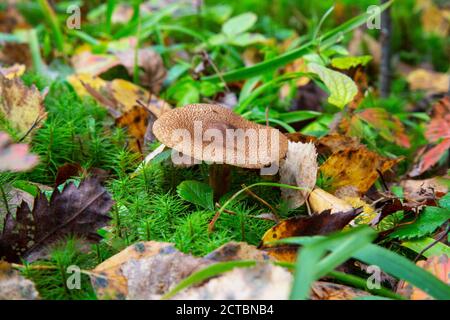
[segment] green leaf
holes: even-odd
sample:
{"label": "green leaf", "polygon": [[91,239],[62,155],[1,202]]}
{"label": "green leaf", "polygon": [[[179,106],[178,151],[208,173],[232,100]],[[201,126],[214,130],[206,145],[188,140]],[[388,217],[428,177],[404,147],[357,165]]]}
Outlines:
{"label": "green leaf", "polygon": [[417,220],[413,223],[402,227],[390,234],[390,238],[406,239],[419,238],[427,235],[431,233],[447,221],[450,217],[450,210],[437,207],[425,207]]}
{"label": "green leaf", "polygon": [[328,102],[342,109],[354,98],[358,90],[356,85],[351,78],[339,72],[335,71],[314,63],[307,64],[310,72],[316,73],[325,84],[330,91],[330,95],[328,99]]}
{"label": "green leaf", "polygon": [[209,210],[214,210],[213,191],[211,187],[207,184],[201,182],[190,180],[186,180],[181,183],[177,188],[177,192],[181,198],[189,202],[193,203],[202,207]]}
{"label": "green leaf", "polygon": [[[330,46],[338,41],[345,34],[353,30],[366,23],[368,19],[375,15],[366,12],[355,17],[335,28],[327,32],[316,41],[311,40],[298,48],[292,50],[272,59],[267,60],[249,67],[244,67],[221,74],[221,76],[215,75],[204,77],[201,80],[208,80],[216,82],[220,82],[223,78],[227,82],[246,79],[271,71],[275,70],[303,56],[311,51],[316,46],[320,43],[320,47],[325,47]],[[381,12],[388,8],[391,5],[393,1],[389,1],[379,7]]]}
{"label": "green leaf", "polygon": [[443,208],[448,209],[450,210],[450,193],[447,193],[445,196],[440,199],[438,203],[439,203],[439,206]]}
{"label": "green leaf", "polygon": [[[445,255],[450,256],[450,247],[441,242],[433,244],[436,241],[432,238],[427,237],[422,239],[402,242],[402,246],[406,247],[418,253],[422,252],[426,248],[429,247],[428,249],[421,254],[428,258],[432,256],[438,256]],[[434,246],[428,247],[432,245]]]}
{"label": "green leaf", "polygon": [[372,57],[367,55],[363,56],[357,56],[341,57],[335,58],[331,60],[331,65],[335,68],[346,70],[360,65],[364,66],[368,64],[372,59]]}
{"label": "green leaf", "polygon": [[[338,266],[346,261],[356,252],[374,240],[376,236],[375,231],[365,226],[343,232],[337,233],[305,245],[299,252],[297,260],[293,287],[291,293],[291,299],[308,299],[310,287],[314,281],[324,276],[332,271]],[[334,246],[333,251],[323,259],[320,259],[331,246]]]}
{"label": "green leaf", "polygon": [[257,16],[253,13],[247,12],[229,19],[222,27],[222,32],[228,36],[228,37],[232,37],[242,33],[249,29],[255,24],[257,20]]}
{"label": "green leaf", "polygon": [[[430,273],[419,267],[406,258],[394,252],[374,244],[368,244],[353,254],[352,257],[370,265],[376,265],[385,272],[397,278],[410,282],[410,283],[436,299],[450,299],[450,287]],[[283,239],[277,242],[286,244],[309,245],[327,237],[319,236],[313,237],[298,237]],[[337,244],[330,242],[329,250],[334,250]]]}

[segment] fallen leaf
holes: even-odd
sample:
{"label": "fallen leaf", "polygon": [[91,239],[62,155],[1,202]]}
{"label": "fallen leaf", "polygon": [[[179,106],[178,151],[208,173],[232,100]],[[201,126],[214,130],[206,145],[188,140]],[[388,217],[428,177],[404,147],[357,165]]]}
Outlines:
{"label": "fallen leaf", "polygon": [[207,259],[219,262],[224,261],[245,260],[266,261],[271,260],[271,257],[265,252],[261,250],[257,249],[257,247],[249,244],[245,242],[232,242],[227,243],[208,254],[204,257]]}
{"label": "fallen leaf", "polygon": [[40,127],[47,116],[43,104],[43,100],[44,98],[34,85],[30,88],[26,87],[20,78],[15,78],[10,80],[1,75],[0,76],[0,95],[2,98],[0,101],[0,114],[7,119],[20,136],[23,137],[28,133],[28,137],[30,136],[29,131]]}
{"label": "fallen leaf", "polygon": [[84,50],[72,56],[71,61],[72,65],[74,69],[77,74],[88,74],[92,76],[97,76],[103,73],[116,66],[120,65],[120,60],[116,56],[109,54],[94,54],[88,50]]}
{"label": "fallen leaf", "polygon": [[131,140],[130,149],[136,152],[144,153],[145,147],[150,142],[154,141],[154,137],[151,130],[153,123],[156,119],[154,115],[144,107],[140,106],[133,106],[133,108],[123,114],[123,115],[116,119],[116,125],[119,127],[127,128],[127,133],[135,140]]}
{"label": "fallen leaf", "polygon": [[301,236],[306,236],[323,235],[340,230],[360,214],[362,210],[352,209],[346,212],[340,212],[332,214],[328,211],[315,215],[307,217],[295,217],[287,219],[279,223],[270,229],[263,235],[261,244],[259,248],[267,251],[267,253],[278,261],[295,262],[298,246],[274,245],[268,243],[285,238]]}
{"label": "fallen leaf", "polygon": [[391,168],[403,158],[392,159],[388,159],[381,156],[374,152],[369,150],[365,147],[361,147],[357,149],[352,148],[341,150],[331,155],[320,167],[320,171],[323,176],[331,180],[330,189],[332,192],[342,187],[351,186],[356,187],[361,194],[365,193],[373,184],[377,180],[379,176],[378,172],[383,173]]}
{"label": "fallen leaf", "polygon": [[318,166],[317,163],[317,153],[313,143],[292,142],[288,142],[288,150],[286,154],[286,158],[282,161],[280,169],[280,183],[296,186],[304,188],[304,190],[298,190],[283,188],[281,190],[282,198],[288,202],[289,208],[296,208],[303,205],[316,183]]}
{"label": "fallen leaf", "polygon": [[173,299],[176,300],[284,300],[288,300],[293,278],[290,272],[281,267],[270,264],[259,264],[254,267],[248,268],[236,268],[217,277],[210,280],[205,284],[199,287],[192,287],[176,295]]}
{"label": "fallen leaf", "polygon": [[0,11],[0,33],[13,33],[17,29],[29,29],[30,27],[28,23],[27,23],[25,19],[17,9],[14,5],[6,5],[6,10]]}
{"label": "fallen leaf", "polygon": [[404,198],[411,201],[419,202],[427,199],[431,199],[440,198],[448,192],[448,187],[445,183],[445,177],[435,177],[431,178],[422,180],[414,180],[410,179],[401,181],[400,185],[403,187]]}
{"label": "fallen leaf", "polygon": [[415,164],[409,175],[411,177],[419,176],[420,175],[435,165],[450,148],[450,138],[447,138],[438,144],[428,149],[422,156],[418,163]]}
{"label": "fallen leaf", "polygon": [[330,213],[333,214],[339,212],[344,212],[348,211],[352,209],[351,205],[345,201],[319,188],[315,188],[309,195],[308,200],[309,205],[311,209],[314,213],[321,213],[327,210],[330,210]]}
{"label": "fallen leaf", "polygon": [[39,299],[39,295],[37,291],[33,282],[27,279],[20,275],[18,271],[11,268],[11,265],[3,261],[0,261],[0,300],[35,300]]}
{"label": "fallen leaf", "polygon": [[18,262],[22,258],[30,262],[45,256],[48,246],[69,235],[73,235],[84,238],[89,241],[99,241],[102,237],[97,234],[97,230],[106,225],[110,218],[107,214],[113,204],[111,197],[96,179],[90,178],[81,182],[78,188],[72,183],[67,184],[62,191],[55,189],[49,201],[42,192],[35,198],[32,210],[24,201],[17,210],[15,218],[10,214],[6,215],[2,234],[0,238],[0,256],[11,262]]}
{"label": "fallen leaf", "polygon": [[311,288],[311,300],[351,300],[358,297],[368,296],[370,294],[364,291],[347,286],[339,284],[327,282],[320,281],[316,281]]}
{"label": "fallen leaf", "polygon": [[26,69],[25,65],[16,63],[16,64],[13,65],[9,67],[0,67],[0,74],[4,76],[5,78],[10,79],[17,78],[23,75]]}
{"label": "fallen leaf", "polygon": [[212,263],[213,262],[202,258],[198,258],[182,253],[175,249],[174,244],[150,241],[148,242],[140,242],[130,246],[118,254],[110,258],[99,265],[92,271],[91,280],[93,286],[99,299],[142,299],[151,300],[158,299],[176,285],[181,280],[199,269]]}
{"label": "fallen leaf", "polygon": [[[150,48],[138,49],[137,56],[137,64],[142,70],[140,77],[140,82],[142,86],[149,89],[151,93],[156,94],[160,92],[162,85],[167,73],[161,56]],[[135,63],[135,49],[130,49],[125,51],[117,52],[116,55],[120,62],[127,70],[130,75],[133,75]]]}
{"label": "fallen leaf", "polygon": [[0,131],[0,171],[15,171],[15,172],[28,170],[32,168],[37,164],[39,159],[36,155],[29,153],[29,146],[26,144],[14,144],[6,133]]}
{"label": "fallen leaf", "polygon": [[[416,265],[424,269],[432,274],[445,283],[450,285],[450,261],[447,255],[443,255],[441,256],[432,256],[426,260],[418,261]],[[434,299],[426,293],[407,282],[401,281],[396,292],[402,295],[411,300],[430,300]]]}
{"label": "fallen leaf", "polygon": [[443,93],[448,91],[449,85],[449,78],[448,74],[431,71],[422,68],[418,68],[408,74],[406,78],[410,86],[410,89],[414,91],[419,90],[423,90],[429,94],[438,93]]}
{"label": "fallen leaf", "polygon": [[425,32],[438,35],[442,37],[446,37],[449,33],[450,29],[450,22],[448,16],[450,10],[442,8],[437,7],[433,2],[433,0],[416,0],[415,10],[421,11],[421,24]]}
{"label": "fallen leaf", "polygon": [[20,64],[25,65],[27,69],[31,68],[33,65],[31,51],[28,43],[7,42],[1,45],[0,56],[0,62],[6,65],[12,65],[17,63]]}

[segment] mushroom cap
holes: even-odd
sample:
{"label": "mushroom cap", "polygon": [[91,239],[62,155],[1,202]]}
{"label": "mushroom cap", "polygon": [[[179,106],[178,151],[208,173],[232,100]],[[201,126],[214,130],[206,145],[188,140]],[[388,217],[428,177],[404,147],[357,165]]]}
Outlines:
{"label": "mushroom cap", "polygon": [[211,104],[191,104],[180,108],[173,109],[164,113],[154,122],[153,131],[158,140],[174,150],[198,160],[215,163],[224,163],[240,167],[256,169],[265,167],[273,163],[279,163],[280,159],[284,157],[287,151],[288,139],[277,129],[252,122],[245,119],[223,106]]}

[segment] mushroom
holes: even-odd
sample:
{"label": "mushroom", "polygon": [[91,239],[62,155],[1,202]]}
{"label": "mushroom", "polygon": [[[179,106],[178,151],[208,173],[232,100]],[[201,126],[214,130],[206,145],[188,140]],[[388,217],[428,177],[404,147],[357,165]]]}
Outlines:
{"label": "mushroom", "polygon": [[227,189],[227,181],[226,177],[230,171],[227,165],[253,169],[261,169],[262,174],[275,174],[278,170],[278,164],[287,152],[288,140],[279,130],[249,121],[220,105],[210,104],[193,104],[171,110],[164,113],[154,122],[153,133],[160,142],[176,151],[172,153],[172,161],[177,164],[191,162],[193,158],[196,164],[204,161],[211,164],[210,169],[210,185],[214,189],[216,198],[224,194]]}

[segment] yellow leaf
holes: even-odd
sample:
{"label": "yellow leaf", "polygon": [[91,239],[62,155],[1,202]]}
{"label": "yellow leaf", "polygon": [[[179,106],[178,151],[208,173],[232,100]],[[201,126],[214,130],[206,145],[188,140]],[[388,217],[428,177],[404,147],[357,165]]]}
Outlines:
{"label": "yellow leaf", "polygon": [[402,158],[394,159],[387,159],[363,147],[356,149],[344,149],[332,154],[320,168],[320,171],[324,177],[331,180],[330,191],[333,192],[342,187],[353,186],[357,189],[359,193],[365,193],[373,184],[378,179],[379,175],[378,171],[382,173],[386,171],[399,162]]}
{"label": "yellow leaf", "polygon": [[35,86],[29,88],[25,86],[20,78],[7,79],[2,75],[0,75],[0,116],[3,116],[10,123],[12,128],[22,137],[29,133],[29,130],[38,128],[42,125],[42,121],[47,117],[43,104],[43,100],[44,98]]}

